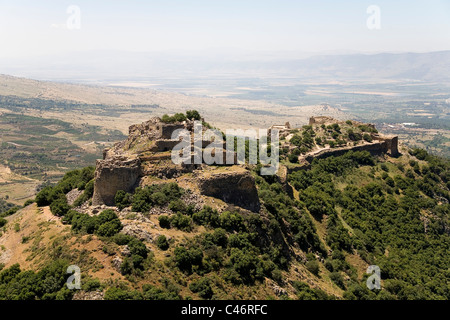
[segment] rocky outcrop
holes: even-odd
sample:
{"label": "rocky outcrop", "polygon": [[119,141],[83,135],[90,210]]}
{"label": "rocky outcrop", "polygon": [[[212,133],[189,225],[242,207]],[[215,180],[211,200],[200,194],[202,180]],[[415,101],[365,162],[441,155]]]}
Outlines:
{"label": "rocky outcrop", "polygon": [[238,171],[234,171],[230,170],[225,172],[214,172],[200,173],[195,176],[201,193],[207,196],[215,197],[224,201],[254,212],[258,212],[260,208],[260,204],[258,196],[254,177],[246,170]]}
{"label": "rocky outcrop", "polygon": [[145,230],[140,227],[140,225],[136,224],[126,224],[121,231],[121,233],[138,238],[140,240],[149,242],[153,242],[157,235],[156,235]]}
{"label": "rocky outcrop", "polygon": [[104,160],[97,160],[94,178],[94,191],[92,205],[114,205],[114,198],[118,190],[122,190],[126,192],[132,192],[134,188],[138,185],[140,174],[141,176],[140,169],[141,162],[139,158],[134,158],[130,159],[126,157],[117,156],[115,157],[107,158]]}
{"label": "rocky outcrop", "polygon": [[77,290],[74,295],[72,299],[73,300],[104,300],[104,294],[101,290],[91,291]]}

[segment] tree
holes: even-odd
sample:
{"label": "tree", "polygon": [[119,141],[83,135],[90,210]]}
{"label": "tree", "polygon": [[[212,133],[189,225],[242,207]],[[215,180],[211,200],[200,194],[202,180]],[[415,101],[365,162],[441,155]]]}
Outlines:
{"label": "tree", "polygon": [[177,246],[174,251],[174,260],[179,269],[183,271],[192,272],[192,266],[201,266],[203,258],[203,251],[199,248],[191,248],[187,249],[181,246]]}
{"label": "tree", "polygon": [[170,229],[171,225],[169,217],[165,215],[158,216],[159,224],[161,228]]}
{"label": "tree", "polygon": [[70,206],[68,205],[67,200],[62,198],[58,198],[57,200],[53,201],[50,205],[50,209],[52,213],[56,216],[63,216],[70,210]]}
{"label": "tree", "polygon": [[46,186],[36,195],[35,199],[38,206],[40,207],[49,205],[51,201],[51,196],[53,189],[51,186]]}
{"label": "tree", "polygon": [[186,113],[186,117],[190,120],[199,120],[197,121],[201,120],[201,117],[198,111],[196,110],[188,110]]}
{"label": "tree", "polygon": [[164,235],[159,235],[156,241],[156,244],[158,248],[164,251],[168,249],[169,248],[169,244],[166,237]]}
{"label": "tree", "polygon": [[294,134],[294,135],[290,140],[289,142],[292,144],[296,146],[301,146],[302,142],[302,140],[303,140],[301,136],[297,134]]}

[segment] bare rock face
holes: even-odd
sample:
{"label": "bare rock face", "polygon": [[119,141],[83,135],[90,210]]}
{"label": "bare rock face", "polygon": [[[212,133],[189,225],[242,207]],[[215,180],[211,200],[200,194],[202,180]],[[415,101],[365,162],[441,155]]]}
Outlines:
{"label": "bare rock face", "polygon": [[78,197],[82,194],[83,194],[83,190],[74,189],[72,190],[66,194],[66,198],[69,205],[73,205],[73,204]]}
{"label": "bare rock face", "polygon": [[258,212],[260,208],[260,204],[258,196],[254,177],[246,170],[244,171],[232,171],[201,174],[197,175],[197,182],[201,193],[207,196],[218,198],[228,203],[250,210],[254,212]]}
{"label": "bare rock face", "polygon": [[81,290],[76,292],[73,297],[73,300],[104,300],[104,293],[98,290],[94,291],[85,291]]}
{"label": "bare rock face", "polygon": [[130,159],[125,157],[116,156],[102,160],[97,160],[96,166],[94,188],[93,205],[114,205],[114,198],[118,190],[122,190],[126,192],[132,192],[138,183],[140,175],[140,167],[141,161],[137,158]]}
{"label": "bare rock face", "polygon": [[121,271],[121,266],[123,262],[123,258],[122,260],[119,256],[115,256],[112,261],[113,262],[111,262],[114,269],[120,273]]}
{"label": "bare rock face", "polygon": [[137,224],[126,224],[121,231],[121,233],[131,236],[135,237],[142,241],[153,242],[156,236],[156,235],[145,230],[139,225]]}

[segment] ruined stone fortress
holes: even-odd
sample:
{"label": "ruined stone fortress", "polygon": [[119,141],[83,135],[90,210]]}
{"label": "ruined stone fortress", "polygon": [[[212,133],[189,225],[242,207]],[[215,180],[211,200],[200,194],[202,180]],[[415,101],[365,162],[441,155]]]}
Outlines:
{"label": "ruined stone fortress", "polygon": [[[212,167],[205,170],[208,166],[203,163],[196,163],[192,161],[188,164],[182,163],[178,164],[172,163],[171,154],[173,148],[180,143],[180,139],[172,139],[172,135],[176,129],[186,129],[194,136],[194,121],[187,120],[180,123],[163,123],[160,118],[153,118],[141,124],[133,125],[129,128],[129,135],[126,140],[116,143],[112,148],[103,150],[103,160],[97,160],[95,175],[93,205],[114,205],[115,194],[120,190],[131,192],[137,187],[145,184],[145,177],[154,177],[158,179],[172,179],[187,173],[193,173],[197,189],[204,195],[218,198],[230,203],[238,205],[249,210],[258,211],[259,203],[254,178],[247,170],[234,166],[228,170],[222,170]],[[203,139],[200,144],[202,148],[206,148],[213,141]],[[231,152],[226,150],[225,141],[222,147],[224,158]],[[232,151],[232,158],[236,161],[236,153]],[[194,157],[193,151],[190,157]]]}
{"label": "ruined stone fortress", "polygon": [[[174,164],[171,159],[171,151],[181,140],[172,138],[172,133],[178,129],[186,129],[193,135],[194,121],[187,120],[183,122],[171,123],[163,123],[160,118],[155,117],[145,122],[129,127],[129,137],[125,140],[117,143],[112,147],[103,151],[103,159],[97,160],[94,185],[93,205],[114,205],[114,198],[119,189],[130,193],[137,187],[146,184],[149,177],[159,180],[172,179],[189,173],[201,194],[214,197],[249,210],[257,212],[260,206],[254,178],[244,165],[233,165],[224,169],[219,166],[209,166],[203,163],[199,164]],[[310,164],[313,159],[342,154],[350,150],[366,150],[374,154],[388,154],[396,157],[398,153],[398,137],[389,137],[374,133],[370,133],[374,141],[360,145],[335,148],[326,148],[310,152],[301,156],[300,164]],[[309,122],[310,126],[342,122],[328,117],[311,117]],[[279,130],[280,137],[290,135],[291,127],[288,122],[283,125],[274,125],[269,130]],[[202,148],[208,146],[212,141],[205,140],[201,142]],[[225,144],[223,149],[225,153],[232,151],[226,151]]]}
{"label": "ruined stone fortress", "polygon": [[[315,158],[319,158],[328,156],[333,155],[339,155],[349,150],[361,151],[366,150],[373,154],[379,154],[386,153],[394,157],[398,156],[398,136],[388,136],[382,135],[378,133],[370,133],[373,140],[373,143],[368,143],[358,146],[352,146],[327,150],[322,150],[324,151],[308,156]],[[326,116],[319,116],[317,117],[311,117],[309,120],[309,125],[327,125],[335,123],[342,124],[345,122],[334,119]],[[352,121],[354,125],[365,125],[369,127],[375,128],[375,126],[371,124],[366,124],[356,121]]]}

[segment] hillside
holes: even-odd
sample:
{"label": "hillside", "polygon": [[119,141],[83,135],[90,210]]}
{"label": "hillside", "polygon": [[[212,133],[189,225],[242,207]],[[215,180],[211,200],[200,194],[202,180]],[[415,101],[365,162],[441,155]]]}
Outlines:
{"label": "hillside", "polygon": [[[165,112],[184,112],[190,109],[196,109],[206,116],[214,126],[226,128],[255,127],[267,127],[281,118],[296,117],[296,125],[306,124],[308,117],[314,115],[329,115],[340,119],[346,114],[339,109],[318,104],[298,105],[294,107],[290,107],[273,102],[266,101],[262,98],[252,100],[217,97],[200,94],[191,95],[173,92],[128,86],[88,85],[84,84],[46,81],[41,81],[0,74],[0,112],[24,113],[25,115],[56,119],[80,125],[87,123],[100,126],[104,128],[120,130],[125,133],[130,123],[135,123],[154,114],[161,114]],[[258,114],[249,121],[249,115]]]}
{"label": "hillside", "polygon": [[[449,267],[450,166],[448,160],[432,156],[419,149],[409,150],[392,137],[382,136],[373,126],[355,121],[339,121],[328,118],[312,118],[309,125],[302,127],[281,126],[281,168],[276,176],[260,176],[260,165],[205,165],[189,166],[175,165],[167,159],[168,135],[177,128],[190,128],[189,114],[180,121],[163,122],[157,118],[130,127],[128,138],[105,151],[103,159],[97,161],[96,166],[68,172],[57,185],[46,187],[36,195],[35,202],[18,211],[7,211],[0,220],[0,299],[26,298],[73,299],[333,299],[449,299],[448,271]],[[82,290],[75,292],[64,287],[67,266],[73,264],[81,268]],[[366,286],[366,269],[371,264],[381,268],[382,290],[369,291]],[[56,279],[49,286],[48,278]]]}

